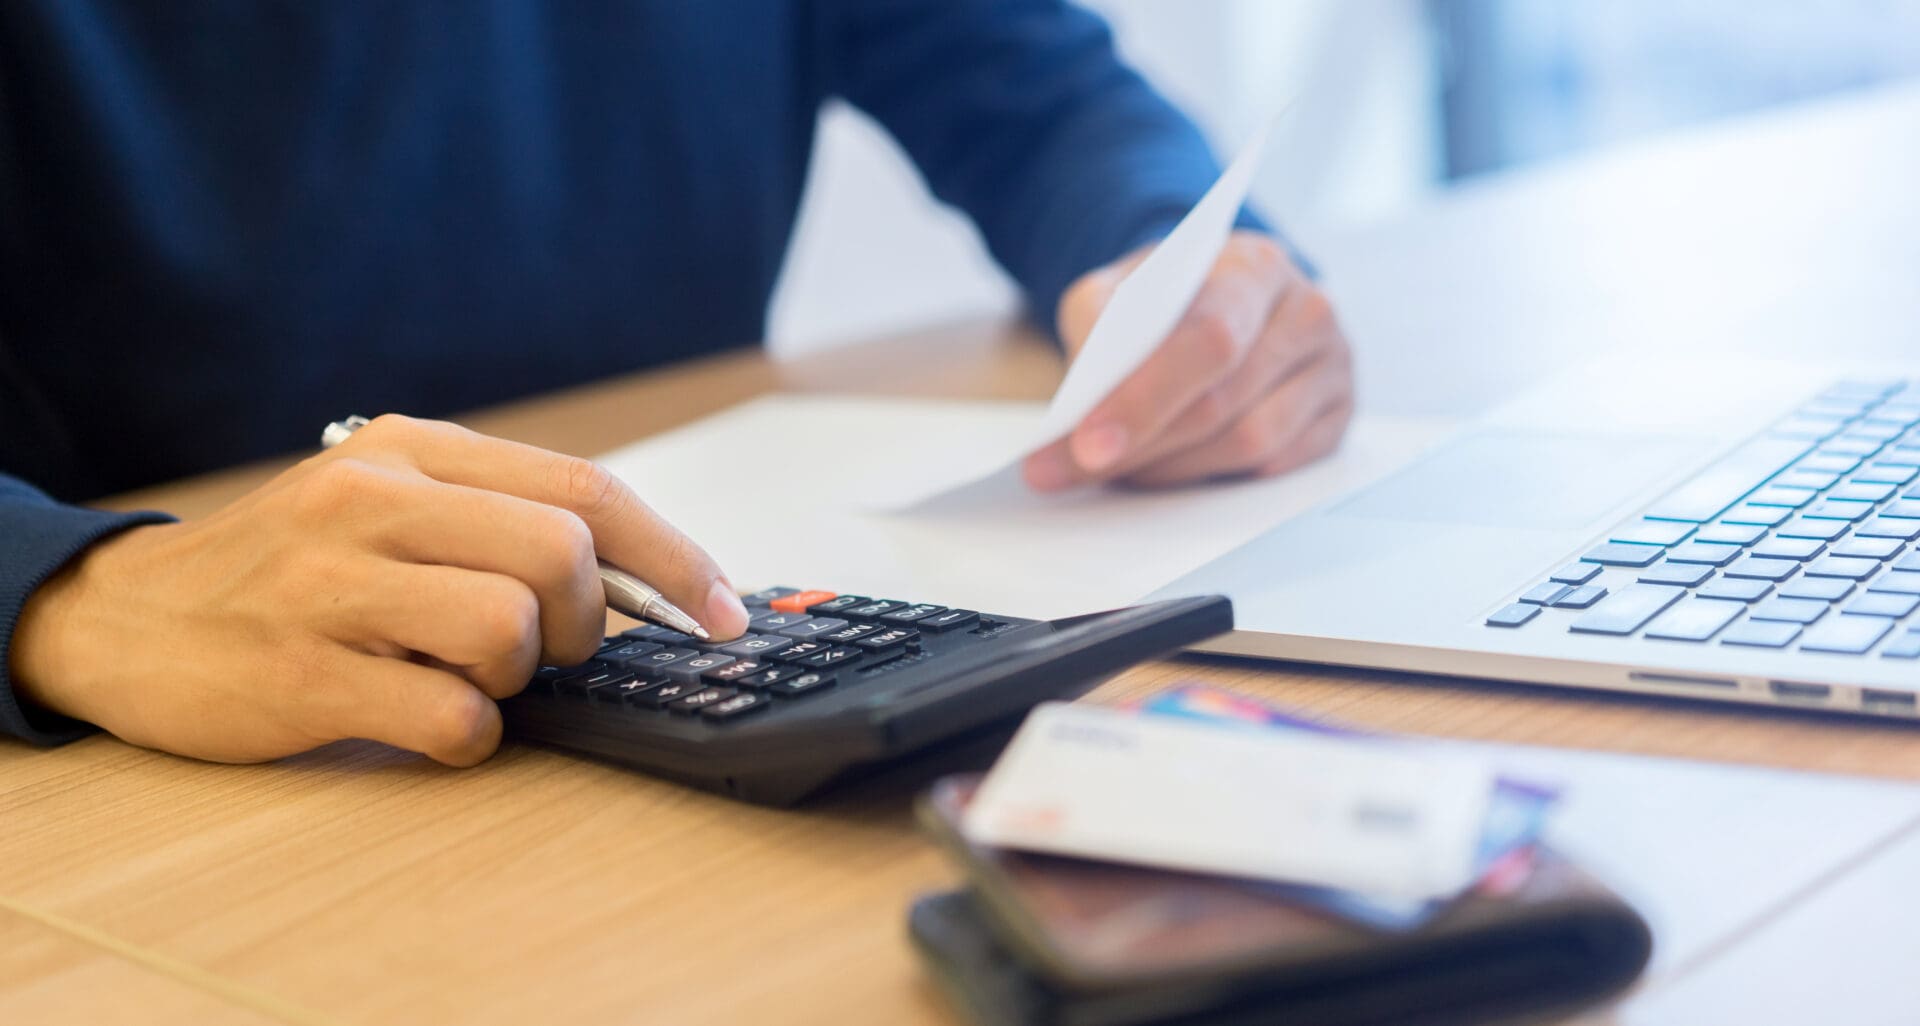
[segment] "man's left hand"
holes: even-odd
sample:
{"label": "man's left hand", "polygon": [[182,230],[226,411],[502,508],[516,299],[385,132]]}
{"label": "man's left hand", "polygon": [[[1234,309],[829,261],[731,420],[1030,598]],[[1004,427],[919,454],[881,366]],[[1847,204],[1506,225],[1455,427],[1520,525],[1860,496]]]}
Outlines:
{"label": "man's left hand", "polygon": [[[1264,476],[1282,473],[1330,453],[1344,433],[1353,409],[1352,361],[1348,346],[1325,295],[1294,265],[1284,248],[1268,235],[1244,230],[1232,235],[1191,306],[1160,346],[1066,437],[1031,455],[1024,464],[1025,480],[1038,491],[1057,491],[1102,481],[1140,487],[1163,487],[1234,476]],[[1070,358],[1078,353],[1099,314],[1122,279],[1146,255],[1146,249],[1081,277],[1062,295],[1057,321]]]}

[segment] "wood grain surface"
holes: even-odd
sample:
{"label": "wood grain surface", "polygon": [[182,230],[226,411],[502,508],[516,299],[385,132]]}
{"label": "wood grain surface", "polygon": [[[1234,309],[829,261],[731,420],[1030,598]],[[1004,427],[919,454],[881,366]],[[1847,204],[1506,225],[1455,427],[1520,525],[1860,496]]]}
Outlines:
{"label": "wood grain surface", "polygon": [[[98,736],[54,751],[0,743],[0,1019],[28,1021],[111,1021],[133,1007],[144,1022],[522,1023],[526,1022],[811,1023],[953,1021],[916,965],[904,935],[904,911],[914,895],[949,884],[951,874],[910,826],[913,788],[938,766],[859,784],[801,812],[757,809],[539,749],[511,745],[482,767],[458,772],[372,743],[342,743],[272,765],[233,768],[168,757]],[[1511,686],[1202,658],[1144,664],[1101,687],[1096,699],[1122,699],[1184,680],[1202,680],[1284,702],[1310,715],[1390,730],[1920,779],[1920,742],[1902,725]],[[774,389],[952,396],[1042,397],[1058,377],[1058,358],[1042,341],[1012,325],[979,323],[783,366],[747,350],[462,417],[480,429],[576,454],[595,454]],[[202,515],[273,473],[283,462],[230,471],[123,497],[112,504]]]}

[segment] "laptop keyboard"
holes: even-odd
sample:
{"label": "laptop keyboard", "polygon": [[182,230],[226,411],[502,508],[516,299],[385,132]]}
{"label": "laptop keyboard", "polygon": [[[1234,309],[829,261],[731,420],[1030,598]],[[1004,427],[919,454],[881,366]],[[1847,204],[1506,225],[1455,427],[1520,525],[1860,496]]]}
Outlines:
{"label": "laptop keyboard", "polygon": [[1488,627],[1502,629],[1562,629],[1577,633],[1692,643],[1911,660],[1920,657],[1920,490],[1920,382],[1841,382],[1621,524],[1579,558],[1485,618]]}

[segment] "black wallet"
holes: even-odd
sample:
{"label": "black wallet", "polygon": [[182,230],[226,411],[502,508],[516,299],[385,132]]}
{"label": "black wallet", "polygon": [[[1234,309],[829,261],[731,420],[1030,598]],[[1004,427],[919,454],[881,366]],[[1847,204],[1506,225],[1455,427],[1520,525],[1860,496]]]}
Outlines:
{"label": "black wallet", "polygon": [[1623,991],[1642,971],[1651,952],[1651,932],[1627,903],[1550,850],[1537,853],[1531,872],[1506,894],[1468,893],[1411,930],[1377,929],[1302,906],[1274,888],[1229,879],[985,848],[966,841],[955,827],[978,776],[944,778],[920,803],[921,821],[969,878],[966,889],[918,899],[908,919],[914,945],[953,1000],[974,1022],[1020,1026],[1237,1026],[1256,1023],[1295,1026],[1449,1026],[1467,1023],[1523,1023],[1565,1016]]}

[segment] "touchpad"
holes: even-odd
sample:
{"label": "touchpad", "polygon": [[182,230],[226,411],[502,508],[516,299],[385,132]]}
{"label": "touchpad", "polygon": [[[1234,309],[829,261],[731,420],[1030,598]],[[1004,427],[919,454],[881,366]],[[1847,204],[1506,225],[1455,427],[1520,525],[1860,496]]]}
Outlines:
{"label": "touchpad", "polygon": [[1355,494],[1328,511],[1332,516],[1550,529],[1576,528],[1588,523],[1684,463],[1700,461],[1710,443],[1698,438],[1629,436],[1607,437],[1487,430],[1455,438],[1403,470]]}

